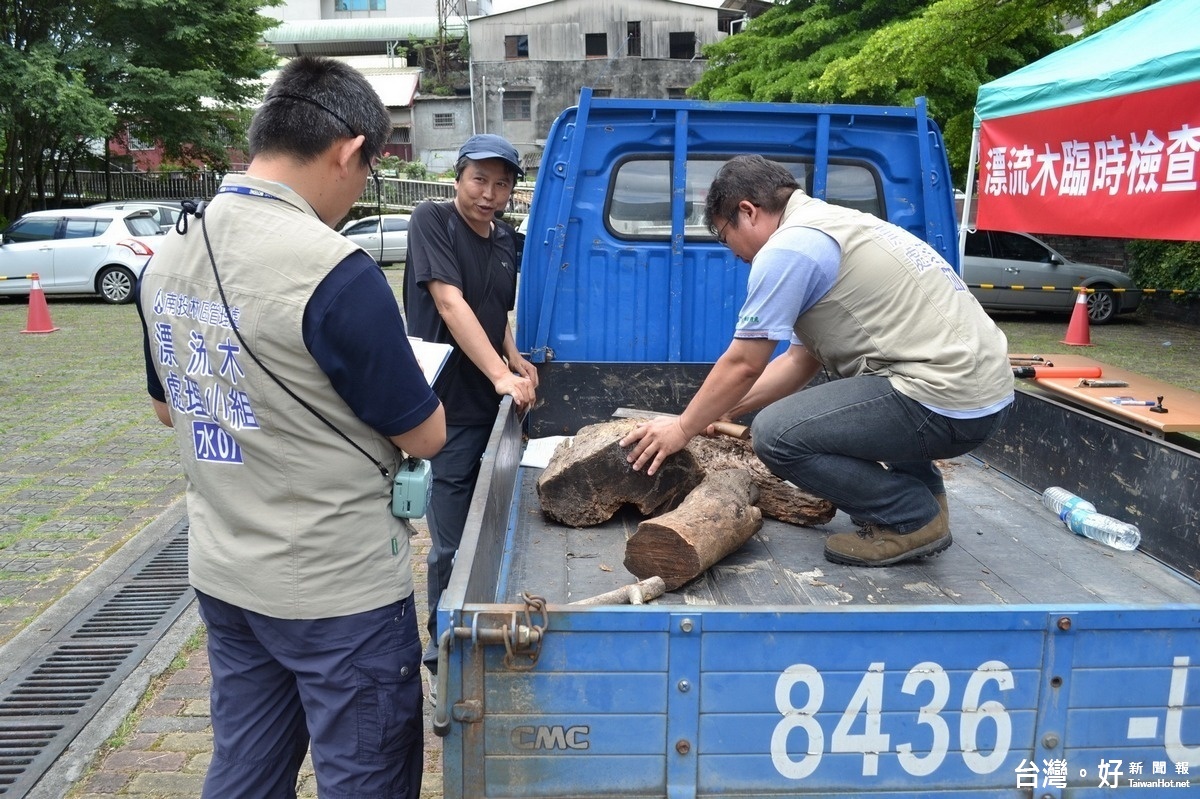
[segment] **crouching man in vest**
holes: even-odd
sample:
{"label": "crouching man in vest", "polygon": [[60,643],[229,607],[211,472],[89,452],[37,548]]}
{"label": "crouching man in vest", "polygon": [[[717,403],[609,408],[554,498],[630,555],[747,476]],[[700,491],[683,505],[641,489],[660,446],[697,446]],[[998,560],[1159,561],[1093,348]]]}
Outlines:
{"label": "crouching man in vest", "polygon": [[[1015,391],[1005,338],[946,261],[919,238],[874,216],[807,197],[786,167],[756,155],[734,157],[719,170],[706,199],[705,220],[718,239],[751,265],[747,297],[731,342],[681,416],[647,421],[621,441],[634,468],[653,474],[664,460],[713,423],[761,409],[751,426],[754,451],[777,476],[835,504],[862,526],[858,532],[833,534],[824,547],[827,560],[857,566],[883,566],[944,551],[952,542],[944,482],[934,460],[966,454],[991,436],[1005,419]],[[804,388],[822,368],[830,380]],[[771,360],[778,342],[791,343],[783,355]]]}

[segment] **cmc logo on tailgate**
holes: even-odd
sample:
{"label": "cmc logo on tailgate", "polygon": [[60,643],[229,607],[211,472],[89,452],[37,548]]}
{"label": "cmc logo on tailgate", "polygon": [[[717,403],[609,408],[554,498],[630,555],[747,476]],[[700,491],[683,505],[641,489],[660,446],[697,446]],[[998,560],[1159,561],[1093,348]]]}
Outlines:
{"label": "cmc logo on tailgate", "polygon": [[591,747],[587,737],[591,727],[584,725],[570,727],[556,726],[519,726],[514,728],[509,737],[514,748],[525,750],[586,750]]}

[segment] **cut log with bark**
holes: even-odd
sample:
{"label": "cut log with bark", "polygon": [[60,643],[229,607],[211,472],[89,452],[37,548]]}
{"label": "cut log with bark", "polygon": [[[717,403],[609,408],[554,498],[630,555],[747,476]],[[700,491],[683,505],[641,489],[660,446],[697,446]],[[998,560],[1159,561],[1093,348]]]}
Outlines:
{"label": "cut log with bark", "polygon": [[750,473],[742,468],[708,472],[698,487],[675,509],[639,524],[635,533],[627,542],[624,564],[627,570],[641,579],[656,575],[662,577],[667,590],[673,590],[690,581],[746,543],[762,527],[762,513],[754,504],[758,491]]}
{"label": "cut log with bark", "polygon": [[812,526],[829,522],[837,512],[835,506],[777,478],[754,453],[750,442],[724,436],[713,437],[697,436],[681,451],[666,459],[654,477],[646,477],[644,470],[635,472],[625,460],[628,451],[620,448],[618,442],[646,418],[621,418],[586,426],[555,450],[536,487],[543,510],[550,519],[575,527],[593,526],[609,520],[623,505],[634,505],[644,517],[671,509],[701,482],[706,473],[731,468],[742,468],[751,474],[760,494],[757,503],[765,516],[793,524]]}
{"label": "cut log with bark", "polygon": [[765,516],[793,524],[808,526],[825,524],[833,518],[837,510],[833,503],[815,496],[779,478],[757,457],[749,441],[725,436],[695,436],[687,447],[706,472],[729,468],[740,468],[749,471],[759,491],[757,505]]}
{"label": "cut log with bark", "polygon": [[668,459],[654,476],[647,476],[645,470],[635,471],[626,459],[628,450],[619,447],[619,441],[636,426],[636,421],[622,419],[586,426],[556,448],[536,485],[543,512],[550,518],[573,527],[593,526],[607,521],[624,505],[633,505],[645,517],[675,506],[703,480],[703,470],[691,452],[684,452]]}

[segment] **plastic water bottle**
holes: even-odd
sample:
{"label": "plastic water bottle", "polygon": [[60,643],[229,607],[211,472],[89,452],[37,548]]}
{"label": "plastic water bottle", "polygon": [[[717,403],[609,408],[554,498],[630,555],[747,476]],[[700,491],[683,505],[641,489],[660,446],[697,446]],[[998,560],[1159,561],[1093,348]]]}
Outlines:
{"label": "plastic water bottle", "polygon": [[1043,493],[1041,499],[1044,506],[1056,514],[1061,520],[1065,520],[1072,510],[1080,509],[1096,513],[1097,508],[1091,503],[1084,499],[1061,487],[1054,486],[1046,489]]}
{"label": "plastic water bottle", "polygon": [[1136,526],[1096,512],[1081,509],[1077,507],[1068,513],[1065,523],[1072,532],[1098,541],[1118,550],[1129,551],[1136,549],[1140,542],[1140,531]]}

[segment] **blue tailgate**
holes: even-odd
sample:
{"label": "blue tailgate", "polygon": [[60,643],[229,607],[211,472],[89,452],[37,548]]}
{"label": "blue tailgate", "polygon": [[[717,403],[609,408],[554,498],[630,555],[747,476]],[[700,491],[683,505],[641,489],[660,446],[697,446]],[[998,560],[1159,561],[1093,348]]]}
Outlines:
{"label": "blue tailgate", "polygon": [[[943,791],[980,797],[1046,796],[1100,797],[1148,780],[1177,778],[1174,764],[1200,761],[1200,670],[1190,664],[1200,650],[1200,611],[1194,608],[1144,610],[1096,607],[996,609],[960,608],[845,610],[642,608],[572,610],[565,606],[551,610],[536,664],[528,672],[507,667],[504,647],[463,645],[462,669],[450,681],[476,687],[485,713],[446,741],[447,797],[738,797],[829,796],[918,797]],[[1171,766],[1171,774],[1154,774],[1154,763]],[[1149,649],[1126,646],[1133,634]],[[486,608],[484,626],[500,607]],[[477,765],[457,771],[449,763]]]}

